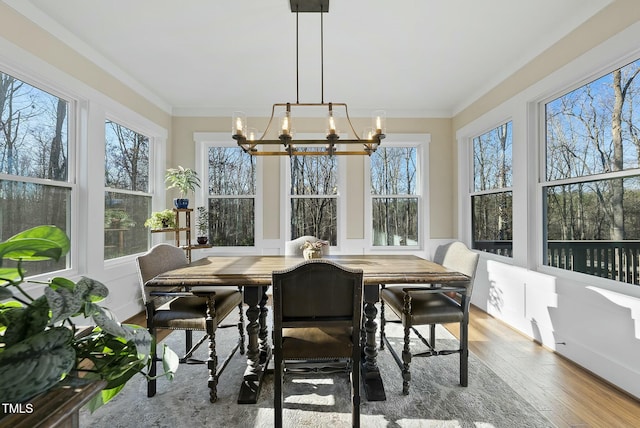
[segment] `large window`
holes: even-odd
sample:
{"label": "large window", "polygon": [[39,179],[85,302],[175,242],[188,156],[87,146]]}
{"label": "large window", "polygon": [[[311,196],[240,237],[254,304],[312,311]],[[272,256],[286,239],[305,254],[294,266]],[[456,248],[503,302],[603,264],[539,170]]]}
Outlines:
{"label": "large window", "polygon": [[472,248],[501,255],[512,256],[512,122],[507,122],[473,139],[473,191],[471,195],[472,219]]}
{"label": "large window", "polygon": [[373,242],[374,246],[419,246],[420,206],[420,195],[418,159],[418,148],[414,146],[408,147],[389,147],[383,146],[370,156],[370,171]]}
{"label": "large window", "polygon": [[245,154],[238,146],[228,147],[214,146],[208,148],[208,201],[209,223],[209,236],[211,244],[216,247],[225,246],[247,247],[255,245],[256,165],[255,158]]}
{"label": "large window", "polygon": [[150,216],[152,199],[149,186],[150,170],[150,145],[149,138],[141,134],[112,121],[107,120],[105,126],[105,179],[104,252],[105,260],[141,252],[148,250],[149,240],[148,230],[144,226],[145,220]]}
{"label": "large window", "polygon": [[[49,224],[58,226],[69,234],[72,186],[69,179],[75,171],[70,171],[69,118],[71,114],[71,102],[35,87],[10,75],[0,72],[0,240],[4,240],[21,231],[38,225]],[[43,262],[30,265],[28,274],[32,275],[66,268],[68,263],[66,258],[56,262]]]}
{"label": "large window", "polygon": [[545,205],[545,222],[544,263],[548,265],[640,285],[640,112],[640,59],[545,104],[546,165],[542,188]]}
{"label": "large window", "polygon": [[[295,239],[301,236],[310,235],[330,242],[331,246],[337,246],[337,209],[338,189],[337,156],[316,156],[310,155],[308,156],[291,156],[290,161],[291,183],[289,192],[291,208],[291,234],[290,239]],[[311,151],[317,149],[311,148],[301,149]]]}

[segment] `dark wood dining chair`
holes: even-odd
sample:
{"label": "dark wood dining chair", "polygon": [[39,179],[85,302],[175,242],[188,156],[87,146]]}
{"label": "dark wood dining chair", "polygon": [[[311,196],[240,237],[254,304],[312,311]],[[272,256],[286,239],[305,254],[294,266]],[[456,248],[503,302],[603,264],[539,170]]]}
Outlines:
{"label": "dark wood dining chair", "polygon": [[274,401],[275,427],[282,427],[283,397],[283,377],[285,373],[295,373],[302,367],[311,368],[316,374],[339,369],[334,363],[339,361],[351,376],[352,426],[358,427],[360,423],[360,332],[362,309],[363,271],[348,269],[330,261],[319,259],[313,259],[301,263],[291,269],[273,272],[274,352]]}
{"label": "dark wood dining chair", "polygon": [[[469,282],[437,284],[431,286],[403,285],[384,287],[380,291],[381,305],[381,342],[386,345],[402,372],[403,385],[402,391],[405,395],[409,393],[410,365],[413,357],[426,357],[459,353],[460,375],[460,385],[468,386],[468,324],[470,303],[479,255],[467,248],[465,244],[456,241],[439,247],[433,260],[449,269],[462,273],[470,278]],[[401,322],[404,328],[404,346],[400,357],[395,349],[391,346],[385,332],[385,323],[390,321],[385,319],[385,306],[392,310],[399,319],[393,322]],[[459,348],[436,350],[436,324],[459,323],[460,333]],[[410,348],[410,338],[411,330],[429,350],[412,355]],[[425,339],[414,326],[429,325],[429,339]]]}
{"label": "dark wood dining chair", "polygon": [[[163,243],[155,246],[146,253],[136,259],[143,300],[145,305],[147,328],[153,339],[150,374],[147,391],[148,397],[156,395],[156,363],[162,360],[157,355],[157,329],[185,330],[185,355],[179,359],[181,363],[206,363],[210,372],[208,384],[210,389],[210,402],[217,401],[217,387],[218,379],[233,355],[239,348],[242,355],[244,351],[244,326],[242,306],[243,301],[242,293],[239,289],[228,287],[195,287],[192,291],[180,289],[168,289],[164,287],[146,287],[147,281],[164,272],[188,266],[184,249]],[[218,366],[215,343],[216,328],[237,327],[239,331],[239,339],[222,364]],[[207,362],[192,359],[193,352],[208,338],[213,345]],[[235,308],[239,308],[240,316],[238,324],[221,324]],[[193,345],[192,331],[204,331],[205,333],[197,343]]]}

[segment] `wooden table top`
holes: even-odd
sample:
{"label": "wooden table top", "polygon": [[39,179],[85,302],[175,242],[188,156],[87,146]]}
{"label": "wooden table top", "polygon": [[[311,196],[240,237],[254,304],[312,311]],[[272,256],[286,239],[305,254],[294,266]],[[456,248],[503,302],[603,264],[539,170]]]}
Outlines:
{"label": "wooden table top", "polygon": [[[272,271],[288,269],[304,261],[302,257],[286,256],[214,256],[195,261],[188,266],[163,273],[148,281],[146,285],[153,286],[201,286],[205,285],[254,286],[271,285]],[[449,270],[434,262],[410,255],[331,255],[323,257],[349,268],[363,270],[364,285],[416,283],[443,283],[470,280],[466,275]]]}

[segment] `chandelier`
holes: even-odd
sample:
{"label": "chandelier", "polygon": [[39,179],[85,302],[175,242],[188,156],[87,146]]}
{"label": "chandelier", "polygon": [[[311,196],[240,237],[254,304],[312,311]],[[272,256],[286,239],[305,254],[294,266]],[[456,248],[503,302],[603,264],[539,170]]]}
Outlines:
{"label": "chandelier", "polygon": [[[386,119],[384,110],[373,111],[371,127],[364,131],[362,137],[358,136],[351,122],[346,103],[324,103],[324,97],[323,66],[324,62],[323,47],[323,14],[328,12],[329,0],[290,0],[291,11],[296,14],[296,103],[279,103],[273,104],[270,119],[265,130],[259,138],[254,130],[248,128],[246,115],[242,112],[234,112],[232,118],[232,137],[242,149],[246,153],[253,156],[279,156],[286,155],[290,156],[347,155],[370,155],[374,153],[385,137],[385,131]],[[299,103],[298,66],[298,16],[299,12],[307,12],[320,13],[321,31],[321,103]],[[292,109],[299,107],[327,108],[325,139],[295,139],[293,124]],[[333,109],[344,109],[344,116],[355,139],[340,139],[339,132],[336,127],[336,116]],[[277,140],[264,139],[274,123],[277,123],[279,136]],[[267,151],[257,149],[262,145],[280,145],[284,150]],[[338,151],[338,143],[342,149]]]}

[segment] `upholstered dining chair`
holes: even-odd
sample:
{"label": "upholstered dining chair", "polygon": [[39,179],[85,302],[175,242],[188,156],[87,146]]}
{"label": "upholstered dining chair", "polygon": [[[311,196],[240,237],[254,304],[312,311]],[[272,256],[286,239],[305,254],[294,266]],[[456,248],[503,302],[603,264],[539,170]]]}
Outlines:
{"label": "upholstered dining chair", "polygon": [[[309,241],[309,242],[313,243],[322,240],[314,236],[307,235],[285,242],[285,255],[290,256],[303,256],[303,249],[301,248],[305,242]],[[330,250],[328,245],[323,247],[322,252],[324,255],[328,255]]]}
{"label": "upholstered dining chair", "polygon": [[[214,375],[209,381],[211,402],[216,401],[217,397],[216,391],[218,379],[230,359],[238,349],[244,354],[244,327],[242,307],[242,292],[238,289],[227,287],[193,287],[205,292],[195,296],[192,291],[177,289],[169,289],[162,287],[146,287],[147,281],[164,272],[189,265],[184,250],[172,245],[162,243],[153,247],[146,254],[136,257],[139,279],[146,311],[147,328],[153,338],[152,361],[148,383],[148,398],[156,394],[156,363],[161,360],[157,355],[157,342],[156,329],[185,330],[185,355],[180,359],[180,363],[206,363],[190,358],[195,351],[208,337],[215,346],[215,335],[217,328],[235,327],[239,328],[239,339],[222,364],[218,368],[215,347],[213,347],[213,361],[206,362]],[[237,324],[221,325],[222,322],[235,308],[239,308],[240,318]],[[205,331],[203,337],[193,346],[192,331]],[[208,304],[214,315],[213,323],[207,324],[207,314]]]}
{"label": "upholstered dining chair", "polygon": [[287,270],[273,272],[274,354],[274,410],[276,427],[282,427],[283,397],[283,377],[285,373],[297,373],[300,365],[313,369],[315,373],[334,372],[337,368],[334,363],[338,361],[343,362],[343,369],[351,373],[352,426],[358,427],[360,422],[360,332],[362,308],[363,273],[361,269],[354,270],[348,269],[330,261],[319,259],[313,259],[301,263]]}
{"label": "upholstered dining chair", "polygon": [[[446,355],[458,353],[460,368],[460,384],[466,387],[468,383],[468,329],[469,309],[473,286],[479,255],[467,248],[465,244],[457,241],[438,247],[433,260],[449,269],[462,273],[470,278],[469,282],[438,284],[430,286],[403,285],[384,287],[380,291],[381,305],[381,340],[388,348],[402,372],[403,386],[402,391],[405,395],[409,393],[410,365],[413,357]],[[389,307],[398,317],[404,328],[404,344],[401,358],[389,342],[385,332],[385,306]],[[459,323],[460,333],[459,348],[450,350],[436,350],[436,324]],[[410,336],[411,330],[428,347],[427,351],[412,355],[410,348]],[[429,339],[425,339],[414,326],[429,325]]]}

